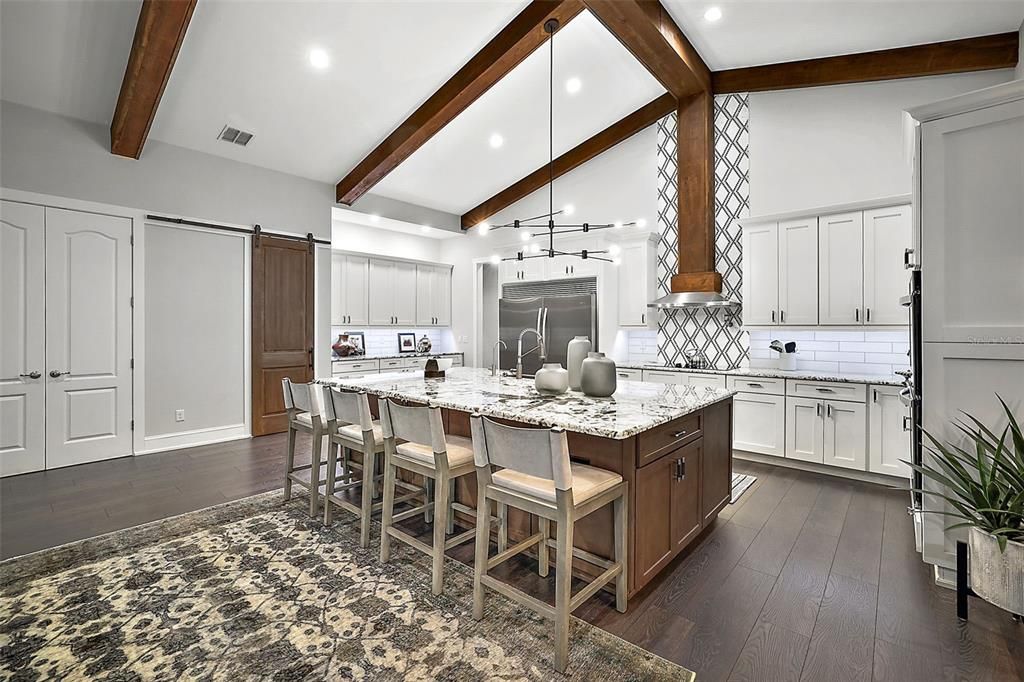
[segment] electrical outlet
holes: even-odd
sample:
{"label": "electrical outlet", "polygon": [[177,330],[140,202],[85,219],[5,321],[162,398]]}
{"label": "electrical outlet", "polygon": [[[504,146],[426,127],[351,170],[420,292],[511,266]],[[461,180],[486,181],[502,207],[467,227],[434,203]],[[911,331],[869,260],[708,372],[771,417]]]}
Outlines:
{"label": "electrical outlet", "polygon": [[184,422],[185,418],[184,409],[176,409],[175,412],[175,422]]}

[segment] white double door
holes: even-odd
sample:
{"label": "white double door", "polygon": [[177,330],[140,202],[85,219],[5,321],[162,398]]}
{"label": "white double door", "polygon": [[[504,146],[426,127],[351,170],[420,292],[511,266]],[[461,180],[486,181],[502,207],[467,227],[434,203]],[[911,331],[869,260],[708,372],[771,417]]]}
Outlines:
{"label": "white double door", "polygon": [[0,475],[5,476],[132,454],[131,220],[124,218],[4,201],[0,203],[0,441]]}

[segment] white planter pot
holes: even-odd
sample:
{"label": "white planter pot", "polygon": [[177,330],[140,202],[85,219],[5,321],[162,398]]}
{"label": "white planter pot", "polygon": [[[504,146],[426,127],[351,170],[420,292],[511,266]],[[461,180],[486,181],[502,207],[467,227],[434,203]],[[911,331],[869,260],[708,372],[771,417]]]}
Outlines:
{"label": "white planter pot", "polygon": [[1008,542],[1005,551],[1001,552],[995,537],[973,526],[969,532],[968,542],[969,548],[969,584],[976,594],[987,601],[1014,614],[1024,614],[1024,543]]}

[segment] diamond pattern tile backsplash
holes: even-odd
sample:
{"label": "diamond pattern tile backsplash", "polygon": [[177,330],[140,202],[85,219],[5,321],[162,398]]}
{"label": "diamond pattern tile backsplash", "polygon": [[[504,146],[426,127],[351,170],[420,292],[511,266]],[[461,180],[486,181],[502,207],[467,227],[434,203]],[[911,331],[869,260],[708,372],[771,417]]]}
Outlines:
{"label": "diamond pattern tile backsplash", "polygon": [[[738,219],[749,213],[748,99],[746,94],[716,96],[714,106],[715,152],[714,172],[715,176],[716,268],[723,276],[723,294],[741,302],[742,271],[741,231]],[[663,315],[657,335],[658,361],[667,364],[682,363],[686,349],[695,348],[704,353],[713,367],[723,369],[742,365],[748,357],[749,335],[740,329],[741,319],[729,320],[723,310],[672,310]],[[657,268],[660,294],[668,293],[671,276],[677,272],[678,257],[677,204],[676,116],[671,114],[658,122],[658,226],[660,234]]]}

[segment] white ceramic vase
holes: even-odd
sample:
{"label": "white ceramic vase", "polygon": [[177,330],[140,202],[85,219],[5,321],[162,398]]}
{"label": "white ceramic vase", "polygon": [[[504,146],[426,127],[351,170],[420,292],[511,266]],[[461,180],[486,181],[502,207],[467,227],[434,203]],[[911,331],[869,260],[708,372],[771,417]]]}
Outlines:
{"label": "white ceramic vase", "polygon": [[556,363],[546,363],[535,373],[535,387],[537,391],[541,393],[557,395],[566,392],[569,386],[569,374],[567,370],[562,368],[560,364]]}
{"label": "white ceramic vase", "polygon": [[612,395],[617,387],[616,364],[609,358],[605,357],[604,353],[596,352],[590,352],[582,365],[581,389],[585,395],[595,397],[607,397]]}
{"label": "white ceramic vase", "polygon": [[581,390],[582,364],[592,349],[592,344],[588,337],[584,336],[577,336],[568,342],[567,353],[567,365],[569,385],[570,389],[576,391]]}

